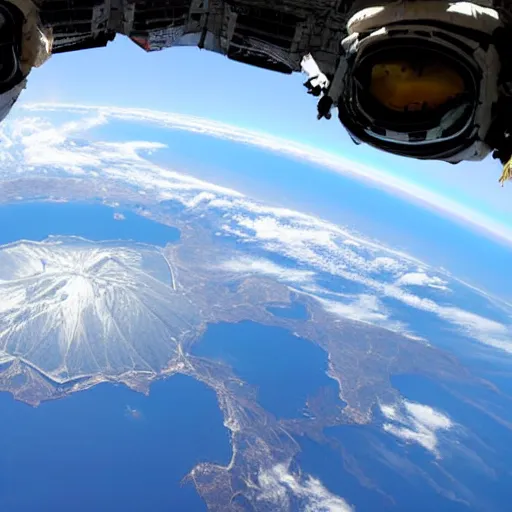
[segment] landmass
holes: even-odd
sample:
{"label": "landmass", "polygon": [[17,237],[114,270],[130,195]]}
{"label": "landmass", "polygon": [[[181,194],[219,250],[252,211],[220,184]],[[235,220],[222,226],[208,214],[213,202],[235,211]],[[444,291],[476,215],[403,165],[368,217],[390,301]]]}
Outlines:
{"label": "landmass", "polygon": [[[318,300],[269,276],[244,274],[222,263],[245,257],[244,250],[225,243],[217,234],[215,213],[198,218],[174,201],[158,201],[156,196],[116,184],[77,178],[36,178],[0,182],[0,196],[5,203],[19,200],[108,202],[113,198],[126,209],[180,229],[180,239],[162,248],[130,242],[93,242],[75,237],[51,237],[41,242],[20,241],[0,248],[0,292],[4,298],[0,306],[0,389],[32,405],[90,388],[101,382],[121,383],[146,394],[153,381],[178,373],[188,375],[214,389],[224,416],[224,425],[231,431],[232,459],[226,467],[204,462],[191,469],[187,479],[192,482],[211,510],[285,510],[295,498],[291,492],[272,492],[287,487],[283,474],[292,471],[294,458],[300,449],[296,436],[308,436],[320,442],[326,442],[325,428],[349,424],[370,424],[376,405],[398,402],[399,394],[391,383],[391,376],[399,374],[420,374],[444,383],[484,383],[469,372],[456,358],[424,341],[391,330],[336,316],[326,310]],[[309,413],[299,418],[282,420],[265,411],[258,402],[256,390],[240,379],[228,365],[192,355],[194,346],[209,325],[222,322],[236,323],[247,320],[284,329],[321,347],[329,356],[328,375],[339,384],[335,396],[324,390],[304,404]],[[267,307],[287,307],[298,301],[307,313],[305,319],[273,315]],[[294,472],[298,485],[307,486],[307,477]],[[127,413],[136,419],[140,412],[127,407]],[[360,469],[356,464],[348,465],[356,475]],[[311,493],[302,498],[314,503]]]}

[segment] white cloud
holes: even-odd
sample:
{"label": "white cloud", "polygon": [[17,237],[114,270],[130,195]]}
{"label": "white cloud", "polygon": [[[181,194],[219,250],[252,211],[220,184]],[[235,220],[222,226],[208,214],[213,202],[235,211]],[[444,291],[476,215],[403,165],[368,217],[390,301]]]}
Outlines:
{"label": "white cloud", "polygon": [[317,298],[323,305],[326,310],[337,315],[350,319],[380,325],[385,324],[387,325],[389,320],[388,313],[376,296],[362,294],[349,303],[345,303],[338,301]]}
{"label": "white cloud", "polygon": [[264,471],[260,471],[258,478],[258,483],[260,487],[260,492],[259,499],[272,502],[276,506],[275,510],[290,510],[290,504],[289,493],[293,494],[296,498],[300,500],[301,506],[300,510],[304,512],[349,512],[354,509],[343,499],[333,494],[325,488],[319,480],[309,475],[294,475],[289,470],[289,464],[278,464],[273,467]]}
{"label": "white cloud", "polygon": [[43,170],[59,171],[80,176],[101,176],[130,185],[142,190],[152,190],[159,195],[160,199],[174,199],[193,206],[208,198],[205,194],[212,193],[230,197],[244,197],[241,193],[153,164],[146,156],[157,150],[165,148],[164,144],[151,141],[136,141],[108,142],[87,138],[89,129],[108,123],[109,116],[99,111],[88,110],[82,120],[56,125],[51,124],[48,119],[31,118],[25,127],[25,118],[8,122],[1,127],[3,138],[9,141],[8,145],[0,150],[0,159],[6,159],[8,155],[12,156],[11,167],[5,165],[0,174],[26,174],[31,171],[40,175]]}
{"label": "white cloud", "polygon": [[512,354],[512,326],[507,326],[495,321],[461,309],[452,307],[442,307],[439,312],[440,316],[457,327],[468,335],[487,345],[497,348]]}
{"label": "white cloud", "polygon": [[[367,294],[351,295],[331,293],[316,286],[305,287],[306,294],[318,301],[326,311],[342,318],[357,321],[384,328],[390,331],[398,333],[412,340],[426,342],[423,338],[409,332],[408,326],[401,322],[397,321],[392,318],[392,313],[382,303],[377,297]],[[338,300],[333,300],[324,298],[325,295],[335,296]]]}
{"label": "white cloud", "polygon": [[393,274],[399,274],[406,270],[407,266],[402,262],[388,256],[377,256],[374,260],[370,261],[370,267],[372,272],[375,273],[387,272]]}
{"label": "white cloud", "polygon": [[436,276],[430,276],[425,273],[421,272],[410,272],[412,273],[407,273],[401,276],[395,283],[399,286],[425,286],[442,290],[448,290],[447,283],[446,281]]}
{"label": "white cloud", "polygon": [[[336,226],[325,223],[314,223],[310,220],[290,217],[280,218],[277,211],[273,216],[264,214],[258,216],[236,213],[231,216],[232,225],[238,230],[246,234],[245,239],[261,244],[267,250],[292,259],[300,263],[304,267],[309,266],[318,272],[322,271],[362,286],[367,290],[363,295],[396,300],[409,307],[430,313],[449,323],[465,334],[484,344],[512,353],[512,328],[460,308],[444,306],[428,298],[421,297],[403,288],[404,284],[421,283],[425,286],[433,286],[439,289],[447,289],[446,281],[436,277],[430,277],[427,273],[407,271],[417,266],[412,258],[404,257],[398,262],[395,257],[374,256],[383,253],[392,253],[381,246],[366,244],[359,238],[360,246],[348,245],[340,240],[340,234]],[[349,318],[369,322],[395,330],[405,330],[399,322],[391,321],[391,314],[386,311],[381,304],[378,308],[375,302],[371,305],[366,298],[366,302],[345,303],[323,302],[324,306],[333,313],[345,315]],[[381,261],[397,275],[400,269],[406,271],[394,282],[386,282],[383,277],[373,277],[376,268],[375,261]],[[239,200],[234,200],[232,204],[238,204]],[[249,201],[243,199],[244,205]]]}
{"label": "white cloud", "polygon": [[278,265],[268,260],[260,258],[256,259],[247,257],[243,257],[238,259],[227,260],[220,265],[223,270],[251,275],[256,274],[269,276],[285,282],[301,283],[310,282],[314,276],[314,272],[310,271],[304,271]]}
{"label": "white cloud", "polygon": [[249,130],[215,121],[193,116],[142,109],[56,104],[25,104],[20,107],[31,112],[65,111],[81,114],[93,113],[97,115],[101,122],[106,118],[155,124],[163,127],[205,134],[223,139],[256,146],[294,158],[310,162],[337,173],[349,175],[404,196],[410,200],[417,201],[451,216],[466,222],[502,240],[512,243],[512,229],[508,226],[500,223],[485,215],[443,196],[376,168],[356,163],[339,155],[260,132]]}
{"label": "white cloud", "polygon": [[12,133],[18,136],[23,146],[25,164],[31,166],[55,166],[75,174],[84,174],[83,166],[98,166],[101,162],[93,152],[80,150],[76,151],[73,145],[63,145],[69,137],[78,134],[107,123],[107,119],[103,114],[93,113],[94,114],[83,118],[78,122],[69,122],[56,127],[49,125],[47,120],[31,119],[28,124],[24,120],[13,120]]}
{"label": "white cloud", "polygon": [[437,458],[441,457],[439,450],[439,438],[443,431],[447,431],[453,428],[454,424],[449,417],[429,406],[404,400],[400,403],[395,405],[381,405],[380,408],[383,415],[388,421],[383,424],[383,429],[387,432],[409,443],[417,443],[430,452]]}

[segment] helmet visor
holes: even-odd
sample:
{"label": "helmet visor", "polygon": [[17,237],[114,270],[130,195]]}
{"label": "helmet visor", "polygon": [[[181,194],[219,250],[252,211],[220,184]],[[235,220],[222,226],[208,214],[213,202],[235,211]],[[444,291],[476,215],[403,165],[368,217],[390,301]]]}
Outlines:
{"label": "helmet visor", "polygon": [[456,59],[432,47],[409,47],[405,44],[394,44],[369,52],[359,58],[354,71],[354,99],[362,116],[367,120],[365,124],[383,137],[388,132],[401,133],[408,136],[411,143],[415,140],[421,141],[425,132],[437,133],[441,139],[456,134],[469,120],[477,98],[475,78],[469,69]]}
{"label": "helmet visor", "polygon": [[370,94],[385,108],[399,112],[428,111],[434,111],[463,95],[466,90],[463,78],[454,68],[443,62],[432,62],[422,63],[404,60],[387,60],[373,65],[371,70],[370,87]]}

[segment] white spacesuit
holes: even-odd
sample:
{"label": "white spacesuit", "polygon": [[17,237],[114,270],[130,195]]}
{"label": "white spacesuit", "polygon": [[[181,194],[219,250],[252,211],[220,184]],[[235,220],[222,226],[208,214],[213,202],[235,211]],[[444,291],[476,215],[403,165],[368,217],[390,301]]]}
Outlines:
{"label": "white spacesuit", "polygon": [[346,86],[338,100],[339,118],[358,139],[409,156],[450,161],[481,159],[491,150],[484,141],[491,124],[491,108],[498,100],[499,57],[491,36],[501,24],[496,11],[466,2],[453,3],[428,1],[420,2],[390,3],[383,7],[363,9],[352,16],[347,24],[349,35],[343,43],[348,64]]}
{"label": "white spacesuit", "polygon": [[[491,152],[504,163],[504,178],[510,177],[511,137],[509,133],[512,117],[511,73],[512,47],[511,26],[505,24],[499,11],[493,8],[493,1],[460,2],[409,0],[378,2],[370,0],[355,0],[347,26],[348,35],[342,42],[342,51],[337,71],[323,88],[324,96],[319,103],[319,117],[328,116],[331,106],[337,106],[340,120],[357,143],[366,143],[388,152],[420,159],[434,159],[455,163],[465,160],[480,160]],[[314,85],[322,82],[321,77],[314,77]]]}
{"label": "white spacesuit", "polygon": [[31,0],[14,0],[10,1],[0,1],[0,122],[7,116],[18,97],[26,85],[26,79],[33,67],[38,67],[48,59],[51,54],[51,32],[42,28],[39,18],[38,10]]}

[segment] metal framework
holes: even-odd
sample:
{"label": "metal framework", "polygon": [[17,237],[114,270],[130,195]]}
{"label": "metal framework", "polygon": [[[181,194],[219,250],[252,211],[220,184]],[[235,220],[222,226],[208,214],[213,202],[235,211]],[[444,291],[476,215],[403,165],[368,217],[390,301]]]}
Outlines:
{"label": "metal framework", "polygon": [[52,27],[54,38],[53,53],[59,53],[105,46],[119,34],[125,34],[146,51],[155,51],[174,46],[191,45],[224,54],[230,59],[285,73],[300,71],[301,57],[310,52],[321,65],[323,72],[334,72],[339,51],[339,43],[343,36],[346,16],[352,2],[344,0],[280,0],[276,1],[256,0],[251,1],[221,0],[39,0],[40,14],[43,24]]}
{"label": "metal framework", "polygon": [[[174,46],[191,45],[224,54],[230,59],[285,73],[300,71],[302,56],[311,54],[324,74],[333,76],[336,68],[340,49],[340,42],[345,35],[346,21],[355,0],[38,0],[42,22],[53,28],[54,40],[53,53],[59,53],[105,46],[119,34],[125,34],[146,51],[155,51]],[[480,5],[493,6],[512,20],[512,2],[508,0],[476,0]],[[384,0],[359,0],[359,5],[380,5]]]}

